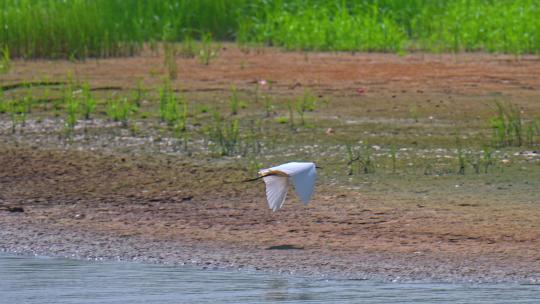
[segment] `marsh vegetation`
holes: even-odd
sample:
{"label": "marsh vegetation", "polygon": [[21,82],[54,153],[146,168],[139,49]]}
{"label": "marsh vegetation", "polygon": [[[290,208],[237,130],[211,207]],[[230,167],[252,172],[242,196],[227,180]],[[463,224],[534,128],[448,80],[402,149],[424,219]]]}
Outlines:
{"label": "marsh vegetation", "polygon": [[[474,0],[468,1],[384,0],[345,1],[341,0],[323,1],[318,0],[270,1],[223,0],[197,1],[180,0],[146,1],[98,0],[92,1],[64,1],[54,0],[32,1],[1,0],[0,5],[0,55],[6,56],[6,51],[13,57],[34,58],[38,57],[78,59],[92,57],[129,56],[139,53],[145,44],[155,47],[159,41],[188,42],[183,54],[191,56],[197,55],[207,65],[216,54],[216,50],[209,48],[208,40],[234,40],[243,45],[268,45],[282,47],[289,50],[406,52],[419,50],[433,52],[481,51],[518,54],[536,53],[540,52],[540,7],[536,1],[527,0],[507,1]],[[202,41],[203,47],[200,52],[191,52],[189,45],[193,39]],[[0,71],[7,69],[6,61],[1,60]]]}

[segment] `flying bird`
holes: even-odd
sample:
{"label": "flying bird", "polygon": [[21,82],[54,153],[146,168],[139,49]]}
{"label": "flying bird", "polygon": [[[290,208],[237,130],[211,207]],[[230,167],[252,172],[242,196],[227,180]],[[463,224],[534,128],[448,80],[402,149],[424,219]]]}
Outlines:
{"label": "flying bird", "polygon": [[259,177],[246,181],[254,181],[262,178],[264,180],[266,187],[266,194],[269,208],[273,210],[274,212],[281,208],[285,200],[288,191],[289,185],[292,182],[299,198],[304,204],[308,204],[313,193],[316,177],[316,168],[320,168],[311,162],[291,162],[281,165],[261,170],[258,172]]}

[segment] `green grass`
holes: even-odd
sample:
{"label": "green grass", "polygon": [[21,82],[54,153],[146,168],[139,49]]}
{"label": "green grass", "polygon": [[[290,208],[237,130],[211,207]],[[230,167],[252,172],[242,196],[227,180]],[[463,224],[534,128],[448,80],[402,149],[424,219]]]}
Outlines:
{"label": "green grass", "polygon": [[520,147],[524,145],[533,146],[540,142],[540,118],[532,118],[527,120],[522,117],[522,110],[515,104],[508,102],[495,102],[495,106],[497,115],[493,117],[488,121],[492,129],[492,145],[497,148],[504,147],[512,147],[510,146]]}
{"label": "green grass", "polygon": [[9,49],[8,47],[4,47],[4,48],[0,50],[0,74],[3,74],[9,72],[11,67],[11,58],[10,54]]}
{"label": "green grass", "polygon": [[133,105],[125,98],[120,99],[112,99],[108,101],[106,112],[108,117],[113,121],[117,122],[121,122],[123,127],[127,127],[129,119],[131,113],[134,109]]}
{"label": "green grass", "polygon": [[[209,41],[237,40],[241,45],[260,44],[279,46],[292,50],[350,51],[374,51],[397,52],[420,50],[436,52],[481,51],[520,54],[540,52],[540,7],[538,0],[357,0],[292,0],[288,1],[278,0],[168,0],[154,1],[132,0],[0,0],[0,49],[11,57],[83,58],[134,55],[147,43],[155,49],[158,41],[185,41],[187,55],[192,56],[191,38]],[[201,62],[208,64],[216,51],[209,47],[199,54]]]}

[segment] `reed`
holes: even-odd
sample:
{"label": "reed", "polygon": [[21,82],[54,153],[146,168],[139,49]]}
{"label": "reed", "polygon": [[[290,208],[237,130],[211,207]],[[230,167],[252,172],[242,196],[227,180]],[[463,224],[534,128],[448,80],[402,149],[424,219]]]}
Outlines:
{"label": "reed", "polygon": [[202,35],[201,42],[201,47],[198,54],[199,60],[202,64],[207,65],[209,65],[211,60],[218,56],[219,47],[214,45],[213,39],[211,33],[205,33]]}
{"label": "reed", "polygon": [[4,74],[9,72],[11,68],[11,56],[9,50],[10,49],[6,46],[0,50],[0,74]]}
{"label": "reed", "polygon": [[93,114],[95,110],[97,105],[95,100],[91,93],[90,87],[88,83],[84,83],[82,87],[81,105],[81,109],[84,119],[87,120],[91,119],[91,115]]}
{"label": "reed", "polygon": [[133,109],[132,104],[125,97],[120,99],[110,99],[107,104],[106,112],[108,117],[113,121],[117,122],[121,122],[123,127],[128,127],[129,118]]}
{"label": "reed", "polygon": [[505,103],[497,101],[495,104],[497,116],[490,118],[490,125],[493,131],[492,142],[497,147],[518,146],[522,146],[524,138],[524,124],[520,109],[515,105],[509,102]]}
{"label": "reed", "polygon": [[[167,0],[155,1],[133,0],[74,0],[70,1],[52,0],[0,0],[0,49],[9,49],[12,57],[33,58],[37,57],[82,59],[88,57],[130,56],[140,51],[145,43],[155,50],[163,38],[164,28],[168,29],[170,40],[189,42],[190,38],[206,40],[210,37],[218,41],[235,40],[242,45],[272,45],[291,50],[403,52],[421,50],[435,52],[481,51],[519,54],[540,53],[540,6],[535,0],[450,0],[446,1],[410,0],[292,0],[288,1],[278,0]],[[210,63],[212,51],[204,51],[202,63]]]}

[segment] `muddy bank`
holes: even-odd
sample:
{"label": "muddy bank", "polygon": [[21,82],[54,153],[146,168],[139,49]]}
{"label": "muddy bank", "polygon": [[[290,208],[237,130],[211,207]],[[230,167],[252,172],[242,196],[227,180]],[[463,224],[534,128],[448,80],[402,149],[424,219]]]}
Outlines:
{"label": "muddy bank", "polygon": [[[198,164],[164,155],[140,156],[79,151],[47,150],[19,146],[3,147],[0,156],[0,247],[2,251],[83,258],[114,259],[181,264],[193,264],[203,267],[253,268],[263,270],[361,279],[500,282],[504,281],[538,283],[540,279],[540,208],[535,204],[490,202],[477,197],[458,202],[449,201],[421,202],[402,198],[396,193],[357,193],[320,184],[312,204],[305,207],[292,198],[287,201],[283,210],[273,214],[265,205],[263,184],[223,183],[247,176],[247,172],[231,166]],[[24,212],[12,212],[8,207],[21,207]]]}

